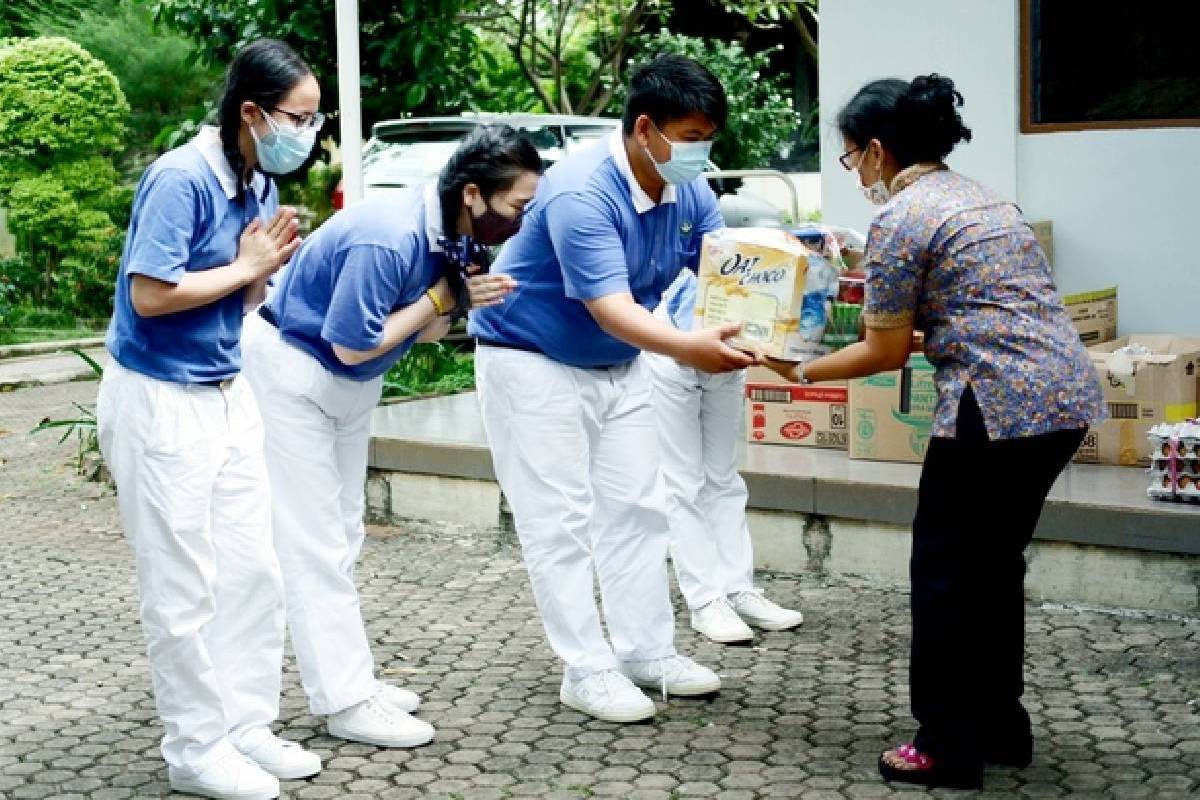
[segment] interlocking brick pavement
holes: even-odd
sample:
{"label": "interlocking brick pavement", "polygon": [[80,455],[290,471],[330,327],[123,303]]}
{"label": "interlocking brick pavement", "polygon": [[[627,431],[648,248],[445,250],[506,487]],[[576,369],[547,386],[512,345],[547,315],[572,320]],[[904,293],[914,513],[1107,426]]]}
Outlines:
{"label": "interlocking brick pavement", "polygon": [[[434,744],[413,750],[388,750],[331,739],[307,709],[291,659],[287,661],[280,731],[322,754],[326,769],[312,781],[284,783],[284,796],[298,798],[454,798],[480,800],[520,797],[751,800],[759,798],[863,799],[903,796],[914,790],[883,785],[874,770],[877,753],[911,734],[906,688],[907,600],[903,591],[871,582],[782,575],[762,576],[771,597],[804,607],[807,621],[798,632],[762,634],[754,647],[726,648],[698,640],[679,614],[679,649],[720,671],[727,687],[712,700],[671,698],[651,724],[621,726],[592,721],[558,704],[559,669],[543,639],[518,553],[491,529],[411,524],[371,530],[359,569],[363,606],[381,676],[419,691],[425,701],[420,714],[439,729]],[[137,616],[132,560],[118,529],[113,492],[74,475],[72,446],[48,434],[26,435],[42,416],[69,414],[72,402],[90,402],[96,384],[76,383],[0,394],[0,600],[0,796],[7,798],[149,798],[169,795]],[[1038,736],[1034,766],[1026,770],[989,769],[982,793],[932,792],[935,797],[1185,798],[1200,795],[1200,620],[1030,607],[1027,702]]]}

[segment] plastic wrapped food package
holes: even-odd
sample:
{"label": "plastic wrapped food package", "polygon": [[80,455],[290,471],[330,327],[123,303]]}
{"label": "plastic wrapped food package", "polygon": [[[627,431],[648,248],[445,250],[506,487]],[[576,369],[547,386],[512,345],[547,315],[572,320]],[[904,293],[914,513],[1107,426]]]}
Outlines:
{"label": "plastic wrapped food package", "polygon": [[1154,499],[1165,500],[1200,502],[1200,420],[1190,420],[1179,423],[1155,425],[1148,434],[1152,444],[1152,449],[1148,496]]}

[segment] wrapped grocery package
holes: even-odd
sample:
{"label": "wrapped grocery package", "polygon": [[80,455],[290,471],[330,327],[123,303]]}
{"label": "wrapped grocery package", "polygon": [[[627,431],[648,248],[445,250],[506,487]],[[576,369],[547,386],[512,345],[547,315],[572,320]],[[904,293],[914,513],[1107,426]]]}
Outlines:
{"label": "wrapped grocery package", "polygon": [[727,228],[705,234],[700,257],[695,315],[699,325],[709,329],[728,323],[742,324],[741,333],[729,341],[733,346],[759,350],[772,358],[789,361],[806,361],[828,352],[830,348],[821,342],[827,317],[827,301],[837,285],[837,269],[828,259],[808,248],[798,239],[781,230],[761,228]]}

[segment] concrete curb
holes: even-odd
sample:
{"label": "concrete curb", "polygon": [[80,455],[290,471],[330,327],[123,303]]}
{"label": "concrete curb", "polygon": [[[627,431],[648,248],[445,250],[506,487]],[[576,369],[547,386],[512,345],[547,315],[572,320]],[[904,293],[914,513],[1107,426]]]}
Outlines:
{"label": "concrete curb", "polygon": [[48,354],[67,350],[71,348],[87,349],[103,346],[105,337],[94,337],[82,339],[41,342],[12,345],[0,345],[0,359],[15,358]]}
{"label": "concrete curb", "polygon": [[[77,381],[94,379],[96,375],[87,363],[72,353],[55,351],[48,353],[0,359],[0,394],[20,389],[54,385]],[[93,346],[82,350],[103,365],[109,360],[102,346]]]}

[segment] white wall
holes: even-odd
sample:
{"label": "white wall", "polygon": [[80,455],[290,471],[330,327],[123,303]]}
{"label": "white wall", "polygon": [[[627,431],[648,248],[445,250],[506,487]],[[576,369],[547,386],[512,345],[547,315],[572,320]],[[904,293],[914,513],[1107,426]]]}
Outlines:
{"label": "white wall", "polygon": [[1022,135],[1018,143],[1019,202],[1028,217],[1053,220],[1054,270],[1061,292],[1071,293],[1115,285],[1119,286],[1119,333],[1174,333],[1200,335],[1200,197],[1200,128],[1121,130]]}
{"label": "white wall", "polygon": [[1120,331],[1200,334],[1200,247],[1189,245],[1200,225],[1200,128],[1019,134],[1018,26],[1017,3],[1000,0],[837,0],[823,5],[821,17],[822,201],[825,221],[866,229],[872,212],[857,190],[855,175],[845,172],[835,160],[844,148],[832,124],[838,110],[863,83],[881,77],[911,77],[936,70],[953,78],[966,99],[962,113],[975,138],[949,157],[951,166],[1016,199],[1030,220],[1048,219],[1053,222],[1055,275],[1064,294],[1119,285]]}
{"label": "white wall", "polygon": [[976,178],[1009,197],[1015,195],[1017,186],[1016,152],[1018,99],[1015,49],[1017,30],[1016,3],[1003,0],[837,0],[822,4],[820,19],[820,105],[822,120],[821,156],[823,220],[831,224],[849,225],[866,233],[873,210],[858,190],[856,174],[843,171],[836,158],[845,151],[834,124],[837,113],[862,85],[878,78],[910,78],[935,71],[951,77],[964,96],[963,119],[973,132],[973,141],[957,148],[948,161],[953,168]]}

